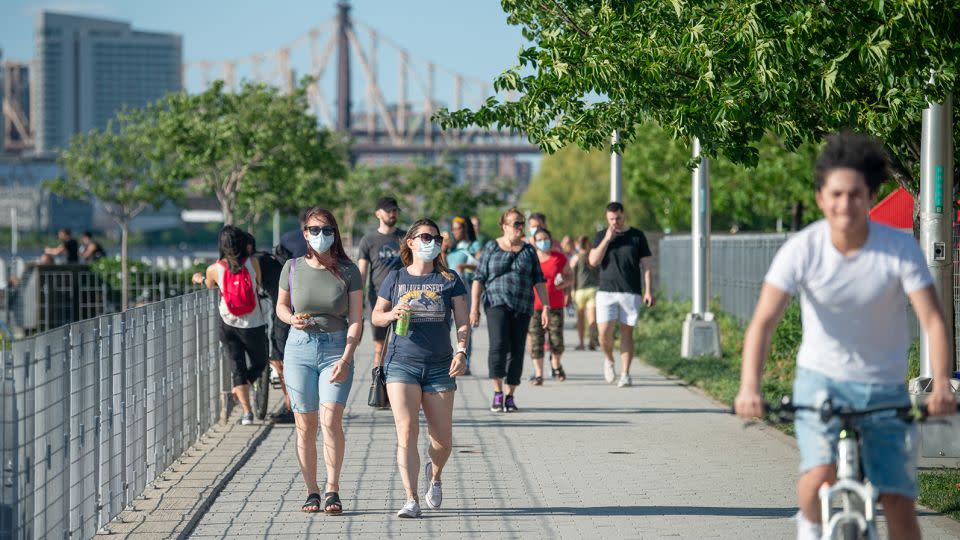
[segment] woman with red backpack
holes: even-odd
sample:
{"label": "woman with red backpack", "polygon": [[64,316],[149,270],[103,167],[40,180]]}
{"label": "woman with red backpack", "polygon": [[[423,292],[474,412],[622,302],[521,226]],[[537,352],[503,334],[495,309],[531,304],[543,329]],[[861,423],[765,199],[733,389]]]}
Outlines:
{"label": "woman with red backpack", "polygon": [[[260,305],[257,291],[261,284],[260,269],[256,259],[248,256],[246,233],[230,225],[223,227],[219,235],[219,259],[207,268],[205,276],[198,273],[193,276],[194,283],[203,283],[209,288],[219,287],[221,295],[219,306],[220,317],[219,337],[227,357],[232,363],[233,393],[243,410],[241,425],[253,424],[253,413],[250,401],[250,386],[261,374],[267,363],[268,347],[266,331],[268,314]],[[247,366],[246,356],[250,359],[251,366]]]}

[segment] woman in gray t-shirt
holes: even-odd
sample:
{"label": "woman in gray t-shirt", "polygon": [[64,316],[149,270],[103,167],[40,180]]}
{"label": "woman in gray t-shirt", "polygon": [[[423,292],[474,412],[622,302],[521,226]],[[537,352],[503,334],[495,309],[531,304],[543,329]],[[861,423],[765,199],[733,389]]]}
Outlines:
{"label": "woman in gray t-shirt", "polygon": [[[342,505],[339,495],[339,479],[345,448],[342,420],[354,373],[353,359],[362,331],[362,287],[359,270],[344,252],[336,220],[329,211],[313,207],[306,214],[303,234],[308,244],[308,255],[288,260],[281,271],[277,310],[278,319],[292,326],[284,350],[284,376],[297,426],[297,450],[301,470],[309,495],[302,509],[306,512],[342,513]],[[321,407],[327,475],[324,497],[321,504],[316,468],[317,458],[316,444],[319,414]]]}

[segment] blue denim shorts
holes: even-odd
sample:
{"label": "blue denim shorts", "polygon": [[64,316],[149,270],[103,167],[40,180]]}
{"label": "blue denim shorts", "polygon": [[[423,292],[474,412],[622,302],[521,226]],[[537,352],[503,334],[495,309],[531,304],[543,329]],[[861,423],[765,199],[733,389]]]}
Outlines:
{"label": "blue denim shorts", "polygon": [[449,375],[450,363],[440,364],[425,364],[399,358],[395,360],[391,358],[384,363],[385,383],[399,383],[419,385],[424,393],[434,393],[454,391],[458,388],[455,379]]}
{"label": "blue denim shorts", "polygon": [[334,363],[342,357],[346,343],[346,331],[324,333],[326,332],[307,331],[291,328],[284,349],[284,364],[283,373],[286,387],[290,398],[292,411],[300,413],[319,411],[320,404],[336,403],[345,406],[353,382],[354,368],[351,368],[346,380],[340,383],[330,383]]}
{"label": "blue denim shorts", "polygon": [[[890,493],[917,498],[917,455],[919,442],[916,426],[899,420],[893,412],[881,412],[861,419],[859,425],[862,441],[862,461],[865,475],[881,494]],[[815,405],[829,396],[834,406],[846,406],[856,409],[878,406],[909,406],[910,402],[905,384],[875,384],[836,380],[815,371],[798,367],[793,389],[793,401],[799,405]],[[819,465],[836,463],[840,427],[839,420],[835,419],[825,425],[816,412],[801,411],[796,414],[795,429],[801,457],[800,471],[804,472]]]}

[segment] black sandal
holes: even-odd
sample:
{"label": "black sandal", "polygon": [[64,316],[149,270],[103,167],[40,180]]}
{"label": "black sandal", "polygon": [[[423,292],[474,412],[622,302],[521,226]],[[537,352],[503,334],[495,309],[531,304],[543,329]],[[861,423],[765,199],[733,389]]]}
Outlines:
{"label": "black sandal", "polygon": [[562,366],[555,368],[552,369],[552,372],[553,376],[557,378],[562,382],[566,380],[566,377],[565,372]]}
{"label": "black sandal", "polygon": [[329,515],[338,515],[342,513],[342,509],[343,507],[341,501],[337,492],[328,492],[324,494],[323,512]]}
{"label": "black sandal", "polygon": [[321,498],[319,493],[312,493],[308,495],[308,496],[306,501],[302,507],[302,511],[308,513],[315,513],[320,512],[321,506]]}
{"label": "black sandal", "polygon": [[543,384],[543,377],[541,376],[532,376],[530,379],[531,384],[535,386],[542,386]]}

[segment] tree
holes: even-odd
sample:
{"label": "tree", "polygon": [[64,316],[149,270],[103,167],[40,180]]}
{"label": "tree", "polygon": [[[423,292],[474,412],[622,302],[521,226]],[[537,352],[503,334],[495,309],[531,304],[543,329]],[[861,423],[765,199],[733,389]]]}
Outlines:
{"label": "tree", "polygon": [[104,212],[117,223],[121,231],[121,303],[124,310],[128,308],[128,248],[129,224],[136,216],[149,207],[157,208],[167,201],[179,201],[183,194],[182,182],[165,176],[162,172],[169,163],[169,157],[158,152],[156,144],[158,129],[157,117],[145,110],[130,109],[119,112],[102,131],[94,129],[85,134],[78,134],[73,137],[69,147],[60,155],[59,162],[65,172],[65,177],[49,181],[46,185],[52,191],[66,197],[85,200],[101,205]]}
{"label": "tree", "polygon": [[[960,3],[935,0],[892,0],[864,2],[823,2],[810,0],[699,2],[680,0],[661,2],[549,0],[501,0],[509,22],[521,26],[524,37],[534,44],[520,51],[517,63],[494,81],[495,90],[520,95],[514,102],[491,98],[479,110],[439,111],[437,117],[443,127],[494,126],[522,129],[548,153],[570,142],[585,148],[604,148],[613,130],[619,130],[623,147],[636,138],[643,121],[654,120],[680,141],[700,137],[704,155],[754,167],[759,160],[759,143],[769,130],[792,152],[805,144],[816,144],[828,133],[847,127],[872,134],[884,141],[891,153],[896,181],[916,194],[918,189],[921,115],[928,95],[937,102],[958,89]],[[955,110],[954,129],[960,128]]]}
{"label": "tree", "polygon": [[172,93],[155,106],[160,117],[161,136],[157,142],[178,158],[167,174],[171,177],[196,179],[203,190],[216,196],[222,210],[225,224],[232,224],[238,219],[253,221],[270,209],[302,207],[305,195],[300,185],[308,178],[313,189],[330,185],[326,193],[332,192],[332,182],[346,174],[344,147],[335,134],[318,128],[317,119],[307,112],[306,85],[310,80],[306,79],[292,94],[282,96],[277,89],[260,84],[245,83],[238,93],[224,93],[222,81],[218,81],[201,94]]}

